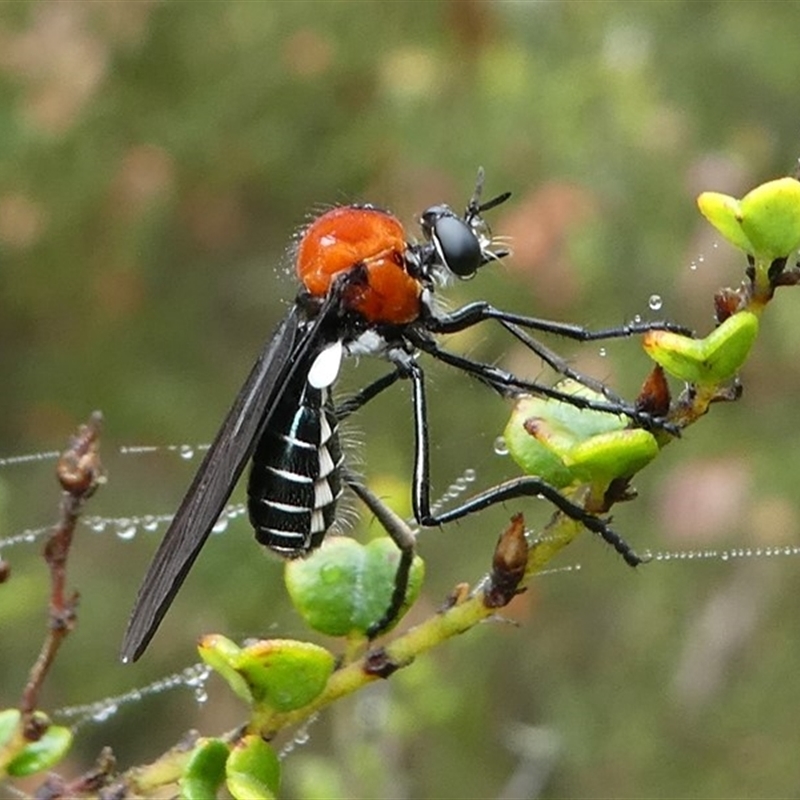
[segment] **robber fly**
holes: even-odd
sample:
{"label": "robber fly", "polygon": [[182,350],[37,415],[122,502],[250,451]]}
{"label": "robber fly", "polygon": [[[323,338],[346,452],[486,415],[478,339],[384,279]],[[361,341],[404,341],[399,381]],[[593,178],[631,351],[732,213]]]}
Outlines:
{"label": "robber fly", "polygon": [[[516,478],[473,496],[457,507],[433,514],[430,499],[429,450],[424,373],[417,359],[421,352],[474,376],[506,396],[525,391],[552,397],[580,406],[630,416],[636,423],[650,426],[660,422],[626,403],[599,384],[609,402],[585,399],[522,379],[497,367],[450,352],[439,345],[438,337],[493,319],[563,373],[597,387],[597,383],[579,375],[521,328],[552,333],[583,341],[626,336],[656,327],[674,328],[666,323],[634,323],[601,331],[509,313],[478,300],[446,314],[435,305],[435,289],[441,278],[471,279],[479,269],[508,255],[495,245],[483,214],[509,199],[507,192],[481,204],[482,171],[463,216],[444,205],[431,206],[419,218],[423,241],[410,243],[401,222],[390,213],[370,205],[347,205],[331,209],[312,221],[300,235],[294,257],[301,286],[297,298],[263,349],[220,428],[153,559],[139,591],[122,646],[123,661],[136,660],[146,648],[223,509],[247,462],[253,459],[248,485],[248,512],[258,542],[288,558],[303,556],[318,547],[334,522],[337,503],[346,484],[370,507],[402,549],[392,606],[370,632],[374,636],[389,625],[402,604],[413,552],[413,539],[392,522],[392,515],[347,470],[338,437],[338,423],[401,378],[412,382],[415,446],[412,503],[415,519],[421,526],[436,526],[513,497],[541,495],[611,543],[631,566],[641,560],[606,522],[580,508],[536,476]],[[391,365],[391,371],[336,408],[330,395],[344,355],[379,355]]]}

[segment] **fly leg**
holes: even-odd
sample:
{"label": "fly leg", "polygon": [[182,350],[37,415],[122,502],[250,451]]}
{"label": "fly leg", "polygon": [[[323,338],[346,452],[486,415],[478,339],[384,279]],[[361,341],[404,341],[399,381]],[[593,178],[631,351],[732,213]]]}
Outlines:
{"label": "fly leg", "polygon": [[[608,390],[602,393],[609,399],[605,402],[562,391],[537,382],[521,379],[512,373],[493,365],[450,352],[442,348],[432,339],[420,337],[414,343],[422,350],[438,360],[474,376],[504,396],[512,396],[525,393],[555,399],[581,409],[589,409],[627,417],[646,429],[656,429],[668,431],[676,436],[680,436],[680,429],[662,417],[658,417],[629,404]],[[544,354],[551,354],[558,364],[558,356],[537,343]],[[569,375],[577,380],[583,376],[567,367]],[[594,388],[594,384],[599,384],[591,378],[587,378],[589,388]]]}
{"label": "fly leg", "polygon": [[349,471],[343,470],[343,479],[375,516],[400,550],[400,558],[394,580],[394,586],[389,605],[381,618],[370,626],[367,632],[369,638],[374,639],[388,628],[396,619],[406,599],[411,565],[414,558],[416,541],[414,533],[407,523],[368,489]]}
{"label": "fly leg", "polygon": [[588,512],[562,495],[558,490],[539,477],[525,476],[501,483],[470,498],[458,506],[435,515],[431,512],[430,489],[430,447],[427,420],[427,408],[423,373],[416,361],[408,360],[403,366],[412,382],[413,392],[412,396],[415,436],[415,459],[412,500],[415,518],[419,524],[425,527],[433,527],[462,518],[470,514],[501,502],[520,497],[543,496],[566,515],[598,534],[617,551],[630,566],[637,566],[642,560],[619,534],[609,527],[606,521]]}
{"label": "fly leg", "polygon": [[506,327],[510,324],[582,342],[624,338],[654,330],[665,330],[685,335],[692,335],[691,331],[684,327],[668,321],[631,322],[616,326],[593,331],[576,324],[543,319],[513,313],[498,309],[484,301],[476,301],[468,304],[450,313],[437,315],[433,314],[426,321],[426,328],[433,333],[452,333],[464,330],[486,320],[492,319],[497,320]]}
{"label": "fly leg", "polygon": [[402,377],[397,369],[379,378],[355,394],[347,398],[336,406],[335,411],[338,420],[342,420],[354,413],[386,389],[393,385],[396,381]]}
{"label": "fly leg", "polygon": [[[691,331],[679,325],[665,321],[630,322],[619,326],[592,331],[579,325],[535,318],[503,311],[484,301],[477,301],[447,314],[438,315],[433,314],[425,321],[427,330],[432,333],[454,333],[471,327],[489,319],[495,320],[557,372],[603,395],[612,405],[617,406],[616,413],[622,413],[648,428],[663,429],[677,436],[681,434],[678,428],[662,418],[653,416],[631,407],[602,382],[571,368],[567,361],[543,344],[524,329],[546,333],[581,342],[597,341],[628,337],[654,330],[664,330],[691,336]],[[432,339],[428,339],[427,346],[420,342],[419,346],[437,357],[436,346]],[[551,396],[537,387],[532,393]],[[450,355],[442,351],[443,361]]]}
{"label": "fly leg", "polygon": [[[390,536],[400,551],[400,558],[394,580],[394,586],[389,605],[381,618],[372,624],[367,632],[369,638],[374,639],[386,630],[396,619],[406,600],[410,571],[415,553],[416,542],[414,533],[407,523],[394,512],[363,484],[361,480],[345,467],[341,470],[343,480],[368,508]],[[363,406],[402,377],[401,372],[396,369],[379,378],[351,397],[347,398],[336,406],[335,412],[338,419],[342,420],[354,413]]]}

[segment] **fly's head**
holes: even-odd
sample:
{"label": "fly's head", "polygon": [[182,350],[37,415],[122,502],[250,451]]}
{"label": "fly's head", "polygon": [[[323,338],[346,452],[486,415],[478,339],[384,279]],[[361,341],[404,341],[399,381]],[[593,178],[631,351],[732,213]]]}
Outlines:
{"label": "fly's head", "polygon": [[485,203],[479,202],[483,186],[484,174],[482,168],[479,172],[475,190],[463,216],[459,216],[448,205],[434,205],[421,214],[420,224],[426,243],[411,249],[411,257],[416,259],[420,273],[447,278],[450,274],[464,280],[472,278],[483,265],[507,256],[509,250],[496,248],[489,226],[483,217],[483,213],[505,202],[510,196],[510,192],[504,193]]}

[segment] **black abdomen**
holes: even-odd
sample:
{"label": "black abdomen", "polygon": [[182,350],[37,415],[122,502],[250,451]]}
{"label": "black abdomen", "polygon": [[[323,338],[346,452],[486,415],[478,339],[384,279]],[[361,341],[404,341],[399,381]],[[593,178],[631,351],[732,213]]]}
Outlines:
{"label": "black abdomen", "polygon": [[287,391],[272,417],[255,450],[248,485],[248,511],[258,542],[287,557],[300,556],[319,546],[335,518],[336,503],[342,492],[340,469],[342,457],[338,436],[338,425],[328,391],[311,387],[303,378],[301,393]]}

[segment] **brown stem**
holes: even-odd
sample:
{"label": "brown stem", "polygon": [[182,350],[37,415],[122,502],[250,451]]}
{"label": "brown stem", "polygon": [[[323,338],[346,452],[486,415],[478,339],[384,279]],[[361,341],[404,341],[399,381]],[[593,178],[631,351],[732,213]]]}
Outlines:
{"label": "brown stem", "polygon": [[105,479],[99,455],[99,437],[102,421],[101,412],[94,412],[86,425],[82,425],[59,460],[56,473],[63,490],[60,506],[59,519],[44,548],[44,557],[50,571],[51,591],[49,606],[49,630],[39,655],[31,670],[21,698],[20,709],[23,715],[23,728],[26,738],[33,741],[41,737],[44,731],[34,718],[40,689],[63,640],[75,626],[78,595],[75,591],[68,595],[66,591],[66,566],[76,524],[84,503]]}

